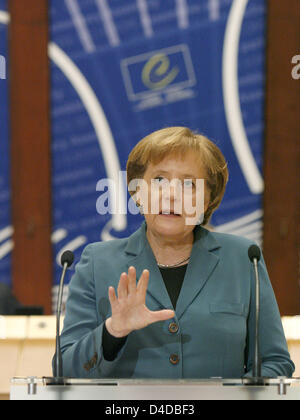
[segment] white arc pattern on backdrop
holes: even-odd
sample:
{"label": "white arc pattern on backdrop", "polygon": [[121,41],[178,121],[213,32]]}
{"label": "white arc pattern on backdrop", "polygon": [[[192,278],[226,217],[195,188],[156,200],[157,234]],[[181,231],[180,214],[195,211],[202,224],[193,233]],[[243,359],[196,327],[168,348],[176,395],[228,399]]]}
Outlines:
{"label": "white arc pattern on backdrop", "polygon": [[[112,132],[102,107],[98,99],[90,85],[82,73],[72,60],[69,58],[59,46],[51,41],[48,48],[49,57],[60,69],[65,75],[74,88],[81,99],[86,110],[94,127],[102,154],[107,175],[111,179],[118,184],[121,168]],[[118,231],[122,231],[126,229],[127,225],[126,210],[126,206],[127,194],[123,186],[120,186],[121,193],[117,198],[119,202],[115,201],[115,197],[111,196],[112,218],[104,227],[102,233],[102,240],[113,239],[109,232],[110,228]],[[9,13],[0,10],[0,23],[7,25],[10,21]],[[117,208],[120,212],[115,212]]]}
{"label": "white arc pattern on backdrop", "polygon": [[239,44],[242,24],[246,9],[249,0],[234,0],[230,12],[225,33],[223,56],[223,92],[225,113],[232,143],[241,168],[249,188],[253,194],[259,194],[263,192],[264,188],[264,181],[257,166],[250,147],[243,121],[239,94],[238,75],[238,60]]}

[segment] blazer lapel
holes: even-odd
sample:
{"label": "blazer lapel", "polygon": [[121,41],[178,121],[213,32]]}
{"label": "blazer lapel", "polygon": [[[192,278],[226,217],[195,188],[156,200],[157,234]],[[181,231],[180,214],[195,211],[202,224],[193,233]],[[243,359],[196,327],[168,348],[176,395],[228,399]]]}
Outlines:
{"label": "blazer lapel", "polygon": [[[211,233],[201,227],[195,227],[195,233],[194,244],[181,291],[177,302],[176,313],[178,320],[181,317],[190,304],[201,291],[219,262],[219,257],[211,251],[221,248],[219,244]],[[127,264],[127,272],[131,265],[135,267],[138,281],[144,269],[148,269],[150,273],[149,283],[147,292],[161,304],[162,308],[167,309],[173,309],[168,293],[166,289],[159,269],[152,250],[146,236],[146,223],[144,221],[140,228],[133,234],[129,237],[127,246],[125,252],[132,255]]]}
{"label": "blazer lapel", "polygon": [[177,303],[176,310],[176,314],[179,320],[180,319],[190,304],[201,291],[216,267],[219,261],[219,257],[214,253],[212,251],[220,248],[220,246],[211,233],[205,229],[196,226],[195,235],[195,240],[182,288]]}
{"label": "blazer lapel", "polygon": [[132,258],[129,259],[127,265],[127,273],[130,266],[134,266],[136,269],[136,276],[138,281],[144,269],[148,269],[150,273],[149,282],[147,292],[160,304],[162,309],[173,309],[169,296],[164,284],[162,277],[152,250],[146,236],[146,224],[144,221],[142,225],[129,239],[125,250],[127,254],[132,254]]}

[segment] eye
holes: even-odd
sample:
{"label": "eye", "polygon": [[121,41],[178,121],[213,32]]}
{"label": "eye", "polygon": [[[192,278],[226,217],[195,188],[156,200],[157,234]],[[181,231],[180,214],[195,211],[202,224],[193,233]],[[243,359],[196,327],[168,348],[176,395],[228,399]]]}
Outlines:
{"label": "eye", "polygon": [[185,181],[184,179],[184,186],[186,187],[190,187],[194,188],[195,187],[195,183],[190,179],[186,179]]}
{"label": "eye", "polygon": [[162,184],[164,180],[165,182],[166,180],[165,178],[161,176],[158,176],[153,179],[155,180],[157,184]]}

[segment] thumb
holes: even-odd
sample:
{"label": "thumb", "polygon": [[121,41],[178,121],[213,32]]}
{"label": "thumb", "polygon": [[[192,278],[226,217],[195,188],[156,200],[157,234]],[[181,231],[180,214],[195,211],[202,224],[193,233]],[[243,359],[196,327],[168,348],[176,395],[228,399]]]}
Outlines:
{"label": "thumb", "polygon": [[175,317],[175,312],[172,310],[162,310],[160,311],[151,311],[151,316],[153,320],[153,322],[155,322],[167,320],[172,318]]}

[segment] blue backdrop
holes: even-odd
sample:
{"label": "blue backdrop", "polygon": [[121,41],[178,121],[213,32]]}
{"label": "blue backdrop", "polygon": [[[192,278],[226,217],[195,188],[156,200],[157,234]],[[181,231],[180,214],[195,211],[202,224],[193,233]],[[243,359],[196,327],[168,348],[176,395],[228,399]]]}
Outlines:
{"label": "blue backdrop", "polygon": [[[222,205],[211,221],[216,229],[249,236],[260,242],[261,237],[262,150],[263,122],[265,1],[261,0],[163,0],[129,0],[125,2],[121,0],[66,0],[51,2],[52,107],[54,220],[58,239],[55,245],[56,255],[65,247],[73,246],[78,260],[84,245],[88,242],[126,236],[138,228],[142,220],[140,216],[123,215],[115,216],[97,214],[95,206],[99,194],[96,190],[97,181],[108,176],[117,179],[118,170],[125,170],[128,155],[135,144],[148,133],[169,125],[185,125],[212,138],[222,149],[229,163],[230,182]],[[57,266],[57,282],[59,273]]]}
{"label": "blue backdrop", "polygon": [[[7,77],[8,60],[7,47],[7,14],[0,14],[0,60],[1,64],[0,69],[0,281],[9,285],[11,284],[11,265],[12,235],[12,231],[10,213],[10,178],[9,174],[10,170],[9,159],[9,145],[8,122],[8,80],[2,77]],[[6,0],[0,0],[0,11],[6,11]]]}
{"label": "blue backdrop", "polygon": [[[248,236],[260,243],[262,232],[262,210],[261,195],[263,191],[262,165],[263,157],[264,60],[265,54],[265,0],[105,0],[51,0],[50,16],[51,99],[53,182],[53,217],[54,223],[52,239],[56,258],[54,284],[58,283],[59,273],[58,258],[64,248],[74,249],[77,261],[85,245],[90,242],[127,236],[138,228],[142,220],[141,216],[128,214],[112,215],[98,215],[95,205],[100,194],[96,189],[97,182],[103,178],[118,179],[119,171],[125,170],[128,154],[137,142],[152,131],[168,126],[183,125],[206,135],[217,143],[227,158],[230,172],[230,180],[223,203],[212,219],[214,229]],[[6,84],[0,81],[1,157],[5,164],[0,167],[1,206],[0,231],[10,226],[9,209],[8,145]],[[0,260],[0,275],[8,281],[10,274],[9,254]],[[0,24],[0,47],[2,52],[6,49],[5,24]],[[122,200],[127,203],[129,196],[124,185]],[[4,0],[0,0],[1,10],[5,5]]]}

